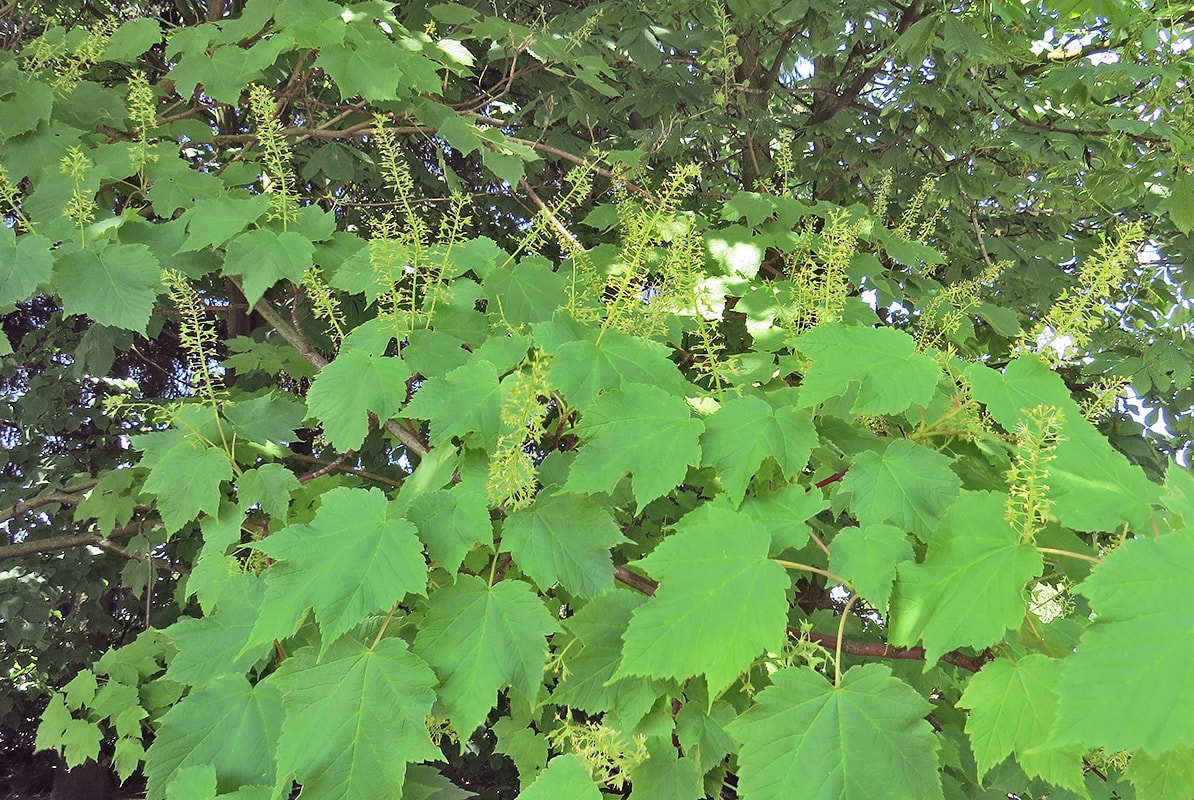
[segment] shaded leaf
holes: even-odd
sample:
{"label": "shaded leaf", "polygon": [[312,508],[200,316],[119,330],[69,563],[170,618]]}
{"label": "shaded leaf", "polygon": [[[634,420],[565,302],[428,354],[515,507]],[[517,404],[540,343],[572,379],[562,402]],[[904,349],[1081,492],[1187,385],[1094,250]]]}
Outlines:
{"label": "shaded leaf", "polygon": [[426,616],[416,635],[414,651],[429,662],[440,679],[439,695],[456,730],[463,736],[471,735],[496,703],[498,690],[508,685],[533,698],[542,680],[547,654],[546,636],[556,631],[557,626],[538,596],[526,582],[506,579],[490,587],[479,577],[462,575],[455,584],[435,591],[428,600]]}

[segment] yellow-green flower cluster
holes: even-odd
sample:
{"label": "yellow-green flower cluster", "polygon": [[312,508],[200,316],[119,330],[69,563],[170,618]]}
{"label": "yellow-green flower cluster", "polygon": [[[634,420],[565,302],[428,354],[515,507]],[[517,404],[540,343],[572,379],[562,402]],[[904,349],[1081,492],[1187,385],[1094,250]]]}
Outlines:
{"label": "yellow-green flower cluster", "polygon": [[1017,442],[1011,466],[1006,476],[1009,496],[1005,506],[1005,518],[1020,533],[1023,540],[1031,541],[1039,530],[1051,520],[1052,501],[1048,496],[1050,487],[1046,482],[1049,476],[1049,465],[1056,457],[1056,449],[1064,419],[1063,413],[1055,406],[1039,405],[1025,412],[1025,420],[1016,428]]}
{"label": "yellow-green flower cluster", "polygon": [[548,742],[554,749],[566,749],[576,754],[585,766],[596,783],[617,790],[622,789],[629,780],[630,770],[646,761],[649,755],[646,745],[646,736],[642,734],[628,736],[615,729],[597,722],[575,722],[567,720],[558,728],[547,733]]}
{"label": "yellow-green flower cluster", "polygon": [[298,219],[300,209],[295,188],[296,181],[290,163],[292,156],[291,148],[278,117],[278,107],[271,92],[261,85],[254,84],[249,87],[249,107],[256,121],[257,143],[261,150],[264,170],[262,179],[271,206],[266,218],[280,220],[284,227]]}
{"label": "yellow-green flower cluster", "polygon": [[143,72],[136,70],[130,74],[128,81],[129,86],[127,98],[129,116],[136,130],[137,138],[134,148],[130,154],[130,160],[134,168],[139,171],[148,163],[157,160],[157,154],[152,152],[148,133],[157,123],[155,94]]}

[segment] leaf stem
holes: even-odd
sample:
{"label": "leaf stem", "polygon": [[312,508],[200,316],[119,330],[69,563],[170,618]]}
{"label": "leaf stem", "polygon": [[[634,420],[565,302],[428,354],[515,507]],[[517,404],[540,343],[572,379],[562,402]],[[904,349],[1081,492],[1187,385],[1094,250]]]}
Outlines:
{"label": "leaf stem", "polygon": [[838,629],[834,663],[835,667],[834,682],[834,687],[839,689],[841,681],[841,657],[842,643],[844,636],[844,629],[848,615],[852,606],[859,597],[858,593],[854,593],[850,598],[843,609]]}
{"label": "leaf stem", "polygon": [[778,564],[788,569],[810,572],[821,575],[848,587],[853,591],[853,586],[850,581],[829,571],[801,563],[777,559],[772,559]]}
{"label": "leaf stem", "polygon": [[371,651],[375,649],[395,614],[400,604],[400,600],[394,603],[387,615],[369,648]]}
{"label": "leaf stem", "polygon": [[1096,557],[1063,549],[1044,547],[1036,547],[1039,553],[1068,557],[1083,560],[1096,564],[1103,564],[1103,559]]}

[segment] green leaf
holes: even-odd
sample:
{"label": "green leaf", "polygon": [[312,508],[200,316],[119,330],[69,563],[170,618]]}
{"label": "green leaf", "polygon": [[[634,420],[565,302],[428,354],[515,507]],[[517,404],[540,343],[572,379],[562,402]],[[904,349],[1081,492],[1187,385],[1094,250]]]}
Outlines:
{"label": "green leaf", "polygon": [[797,338],[795,346],[813,362],[802,379],[800,406],[811,406],[830,398],[853,397],[850,413],[857,415],[898,414],[915,405],[927,405],[941,376],[940,369],[931,357],[915,352],[915,340],[906,333],[890,328],[870,328],[828,323],[817,327]]}
{"label": "green leaf", "polygon": [[552,384],[562,392],[572,406],[586,412],[602,392],[632,384],[640,384],[657,387],[679,397],[684,397],[690,386],[669,359],[670,349],[652,341],[607,330],[600,343],[579,339],[554,346],[544,340],[548,329],[536,327],[536,341],[553,356],[549,377]]}
{"label": "green leaf", "polygon": [[[1082,794],[1082,751],[1076,748],[1048,749],[1043,747],[1056,721],[1058,698],[1056,690],[1064,662],[1038,654],[1031,654],[1016,661],[1001,659],[988,663],[970,681],[957,705],[970,711],[965,727],[977,762],[979,779],[1013,752],[1028,775],[1039,775],[1041,771],[1032,768],[1046,758],[1064,769],[1053,771],[1053,776],[1041,776]],[[1068,772],[1063,782],[1056,779]]]}
{"label": "green leaf", "polygon": [[146,51],[163,40],[159,22],[155,19],[141,18],[125,22],[114,32],[108,41],[103,54],[103,60],[125,63],[133,63]]}
{"label": "green leaf", "polygon": [[543,679],[543,670],[547,655],[546,637],[558,629],[542,601],[528,583],[506,579],[490,587],[476,576],[461,575],[455,584],[436,590],[428,599],[426,616],[416,635],[413,650],[431,664],[440,679],[439,695],[456,730],[463,736],[471,735],[495,704],[497,691],[509,684],[528,697],[534,697]]}
{"label": "green leaf", "polygon": [[1157,757],[1178,746],[1194,746],[1194,694],[1185,689],[1188,665],[1194,662],[1194,594],[1190,590],[1190,576],[1194,570],[1194,527],[1176,533],[1131,540],[1111,553],[1078,588],[1094,608],[1094,619],[1082,636],[1075,653],[1066,660],[1058,690],[1061,697],[1059,721],[1054,736],[1057,741],[1102,747],[1110,751],[1141,750]]}
{"label": "green leaf", "polygon": [[1137,791],[1137,797],[1152,800],[1185,800],[1189,797],[1190,787],[1194,786],[1194,747],[1179,747],[1154,757],[1146,753],[1140,752],[1134,754],[1125,773]]}
{"label": "green leaf", "polygon": [[591,597],[613,586],[613,566],[610,548],[626,540],[606,507],[587,497],[551,494],[541,490],[533,507],[514,511],[507,517],[502,530],[502,546],[508,548],[521,569],[545,590],[557,582],[571,593],[580,597]]}
{"label": "green leaf", "polygon": [[[218,47],[209,52],[188,50],[171,72],[171,77],[176,80],[178,90],[189,97],[198,84],[203,86],[203,93],[218,101],[235,107],[247,85],[261,76],[261,71],[274,64],[279,54],[292,45],[292,39],[286,33],[276,33],[271,36],[259,38],[252,46],[246,48],[235,45]],[[171,50],[177,49],[173,46],[177,35],[171,37]]]}
{"label": "green leaf", "polygon": [[500,413],[501,393],[496,366],[487,361],[479,360],[454,369],[445,376],[427,379],[403,411],[403,416],[429,420],[431,424],[429,444],[434,447],[454,437],[464,438],[467,434],[477,432],[488,449],[494,446],[501,431]]}
{"label": "green leaf", "polygon": [[307,393],[309,414],[323,422],[325,436],[335,447],[343,452],[360,448],[368,432],[368,416],[371,411],[382,420],[387,420],[397,414],[406,398],[406,381],[412,374],[401,359],[375,355],[358,349],[348,349],[320,370]]}
{"label": "green leaf", "polygon": [[215,770],[210,764],[186,766],[178,770],[166,790],[166,800],[210,800],[217,795],[217,780]]}
{"label": "green leaf", "polygon": [[53,272],[54,286],[63,303],[64,313],[85,315],[102,324],[134,331],[144,334],[158,293],[161,289],[161,268],[157,259],[144,244],[108,245],[100,250],[64,248],[59,256]]}
{"label": "green leaf", "polygon": [[763,222],[775,213],[775,203],[772,195],[748,191],[739,191],[728,201],[724,204],[722,212],[722,219],[729,221],[744,219],[747,225],[755,226]]}
{"label": "green leaf", "polygon": [[851,581],[857,591],[881,612],[887,608],[898,564],[914,559],[914,551],[903,530],[887,524],[872,524],[861,528],[851,527],[841,530],[830,544],[829,570]]}
{"label": "green leaf", "polygon": [[633,611],[647,601],[643,596],[624,589],[613,589],[606,591],[589,601],[563,623],[581,645],[580,650],[566,662],[567,669],[551,694],[553,702],[597,714],[617,708],[620,719],[626,724],[633,724],[647,714],[662,690],[657,682],[635,676],[613,679],[622,656],[622,636],[630,621]]}
{"label": "green leaf", "polygon": [[262,642],[250,648],[245,646],[255,625],[265,591],[265,584],[259,577],[248,573],[232,575],[224,587],[215,613],[200,619],[185,616],[163,631],[178,651],[170,663],[165,678],[190,685],[202,686],[214,678],[228,674],[243,674],[271,650],[271,642]]}
{"label": "green leaf", "polygon": [[662,757],[653,754],[648,760],[631,771],[632,787],[631,800],[653,800],[657,798],[669,798],[669,800],[702,800],[706,795],[701,773],[696,762],[690,758]]}
{"label": "green leaf", "polygon": [[283,774],[292,773],[303,786],[303,792],[331,800],[352,800],[369,797],[399,797],[409,763],[443,758],[428,736],[426,720],[434,701],[435,676],[426,663],[408,651],[405,641],[397,638],[384,638],[372,649],[352,640],[342,639],[319,661],[309,648],[290,656],[269,680],[282,690],[286,716],[278,746],[279,769]]}
{"label": "green leaf", "polygon": [[493,542],[493,528],[486,499],[483,493],[458,486],[447,490],[437,490],[415,495],[405,515],[417,527],[419,536],[427,546],[428,554],[432,561],[450,572],[455,572],[468,552],[478,543],[489,544]]}
{"label": "green leaf", "polygon": [[53,260],[51,252],[52,242],[40,236],[31,234],[23,235],[18,239],[11,228],[0,224],[0,306],[26,300],[34,294],[38,287],[50,283]]}
{"label": "green leaf", "polygon": [[1173,223],[1183,234],[1188,235],[1194,230],[1194,175],[1187,172],[1175,175],[1171,192],[1167,205],[1167,211]]}
{"label": "green leaf", "polygon": [[223,273],[243,276],[243,288],[246,299],[251,306],[255,305],[265,291],[283,279],[299,284],[306,269],[312,265],[314,250],[313,242],[294,232],[277,233],[268,229],[259,229],[239,234],[228,243]]}
{"label": "green leaf", "polygon": [[814,800],[929,800],[943,797],[937,766],[937,741],[924,717],[933,707],[883,665],[870,664],[849,669],[837,689],[809,667],[784,669],[772,675],[772,684],[757,696],[757,703],[728,727],[731,734],[741,742],[739,792],[751,800],[787,800],[798,797]]}
{"label": "green leaf", "polygon": [[766,458],[771,457],[778,463],[785,478],[791,479],[806,466],[811,451],[819,439],[809,413],[792,408],[774,408],[761,398],[748,396],[729,400],[715,413],[704,420],[705,431],[701,438],[702,465],[715,468],[731,501],[736,505],[741,503],[750,480]]}
{"label": "green leaf", "polygon": [[422,546],[411,523],[394,515],[385,495],[380,490],[339,487],[322,494],[322,504],[310,524],[293,524],[253,545],[278,561],[265,572],[266,595],[248,646],[293,635],[308,608],[313,608],[322,636],[321,657],[341,635],[373,613],[386,613],[408,593],[424,595],[427,575]]}
{"label": "green leaf", "polygon": [[523,325],[550,320],[557,309],[566,305],[568,298],[563,279],[558,273],[552,271],[550,262],[540,257],[529,257],[521,260],[517,265],[494,269],[486,274],[483,282],[491,308],[495,310],[498,318],[512,329],[520,329]]}
{"label": "green leaf", "polygon": [[805,522],[829,507],[829,502],[820,490],[809,491],[797,484],[786,484],[774,492],[747,497],[740,508],[741,512],[766,527],[771,537],[770,553],[775,556],[787,549],[801,549],[808,541],[809,527]]}
{"label": "green leaf", "polygon": [[174,429],[131,437],[133,445],[144,452],[139,465],[149,470],[149,476],[144,485],[144,490],[157,495],[157,508],[168,532],[175,532],[202,513],[214,514],[218,511],[222,494],[221,483],[233,479],[233,469],[227,453],[222,449],[210,446],[197,435],[182,430]]}
{"label": "green leaf", "polygon": [[167,788],[173,781],[179,770],[187,766],[209,764],[215,769],[219,791],[227,792],[247,784],[273,784],[275,776],[274,748],[280,733],[283,716],[281,691],[267,682],[252,686],[241,675],[228,675],[217,678],[183,698],[162,716],[156,736],[146,755],[147,800],[163,800]]}
{"label": "green leaf", "polygon": [[297,438],[295,431],[301,424],[305,414],[303,406],[284,393],[263,395],[240,401],[223,403],[220,410],[230,425],[226,433],[240,439],[263,444],[275,442],[294,442]]}
{"label": "green leaf", "polygon": [[[22,73],[15,62],[11,62],[0,69],[0,79],[4,88],[0,92],[0,140],[9,139],[35,130],[50,118],[54,102],[54,94],[49,85]],[[6,160],[8,168],[15,165],[11,158]]]}
{"label": "green leaf", "polygon": [[238,497],[243,506],[259,505],[265,513],[278,520],[286,520],[289,505],[290,493],[299,488],[300,483],[292,472],[279,464],[268,463],[242,473],[236,483]]}
{"label": "green leaf", "polygon": [[1083,415],[1062,379],[1034,356],[1022,356],[1012,361],[1002,374],[981,364],[972,365],[967,371],[976,398],[1005,430],[1012,431],[1025,420],[1025,411],[1043,404],[1061,409],[1064,419],[1055,453],[1056,457],[1048,466],[1049,497],[1053,502],[1051,510],[1066,527],[1086,531],[1112,531],[1130,522],[1137,530],[1153,530],[1148,522],[1160,494],[1159,487],[1150,481],[1141,468],[1129,462]]}
{"label": "green leaf", "polygon": [[869,450],[858,453],[841,483],[839,493],[848,497],[851,511],[864,526],[889,523],[914,534],[923,541],[928,541],[942,516],[958,496],[962,480],[950,469],[951,460],[940,453],[906,439],[896,439],[881,452]]}
{"label": "green leaf", "polygon": [[706,248],[710,259],[719,269],[722,274],[751,279],[756,277],[763,261],[766,247],[754,231],[740,226],[729,227],[707,232],[704,236]]}
{"label": "green leaf", "polygon": [[535,780],[533,784],[517,796],[516,800],[559,800],[564,797],[573,800],[601,800],[602,793],[591,777],[588,770],[575,754],[565,754],[553,758]]}
{"label": "green leaf", "polygon": [[403,58],[400,49],[383,35],[351,25],[342,46],[323,49],[314,63],[315,67],[324,70],[335,82],[343,101],[358,96],[371,101],[396,100],[404,86]]}
{"label": "green leaf", "polygon": [[199,250],[208,246],[219,247],[261,217],[267,210],[269,202],[265,194],[242,198],[221,194],[210,199],[204,198],[193,205],[180,217],[179,224],[186,224],[187,236],[179,252]]}
{"label": "green leaf", "polygon": [[892,599],[888,641],[895,645],[910,646],[923,639],[926,671],[946,650],[966,646],[982,648],[997,642],[1007,629],[1019,627],[1027,608],[1026,582],[1040,575],[1044,563],[1035,547],[1024,542],[1003,516],[1006,495],[992,492],[963,492],[941,521],[931,541],[923,564],[905,563],[900,565]]}
{"label": "green leaf", "polygon": [[765,528],[742,514],[723,507],[705,506],[706,512],[694,512],[677,523],[676,530],[637,564],[660,582],[654,597],[635,610],[624,637],[623,661],[614,678],[630,675],[683,679],[705,674],[711,696],[728,687],[761,653],[778,650],[785,638],[788,604],[785,594],[791,583],[783,567],[767,558],[770,538]]}
{"label": "green leaf", "polygon": [[624,475],[631,472],[633,493],[639,508],[670,491],[684,479],[689,466],[698,465],[701,457],[699,438],[704,425],[693,417],[686,402],[653,386],[628,384],[620,390],[607,392],[596,399],[574,430],[584,443],[571,469],[563,491],[590,494],[596,492],[611,493]]}
{"label": "green leaf", "polygon": [[164,218],[171,218],[178,209],[188,210],[202,200],[212,200],[221,196],[223,189],[223,183],[215,176],[198,170],[179,157],[177,144],[166,144],[153,151],[159,157],[145,165],[145,173],[150,185],[147,195],[153,206],[154,212]]}
{"label": "green leaf", "polygon": [[[60,750],[65,746],[79,747],[78,735],[74,730],[81,726],[94,730],[94,735],[89,738],[94,741],[94,745],[89,744],[84,747],[88,753],[94,746],[94,752],[98,756],[99,742],[104,737],[96,724],[73,719],[62,692],[58,692],[51,695],[46,707],[42,713],[35,737],[35,747],[38,751],[45,750]],[[77,763],[87,760],[86,756]]]}

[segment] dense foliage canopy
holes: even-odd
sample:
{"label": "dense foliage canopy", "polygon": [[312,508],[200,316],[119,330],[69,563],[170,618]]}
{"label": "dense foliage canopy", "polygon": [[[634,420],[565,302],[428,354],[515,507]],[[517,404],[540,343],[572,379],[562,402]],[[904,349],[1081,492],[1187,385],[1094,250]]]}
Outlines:
{"label": "dense foliage canopy", "polygon": [[524,798],[826,798],[1131,797],[1188,800],[1194,781],[1194,593],[1194,478],[1185,466],[1194,432],[1194,320],[1186,275],[1194,218],[1193,11],[1149,0],[724,2],[416,3],[246,0],[85,3],[0,7],[0,386],[0,532],[0,743],[58,750],[71,767],[98,758],[124,780],[143,774],[150,800],[227,797],[382,798],[461,798],[460,753],[503,753]]}

